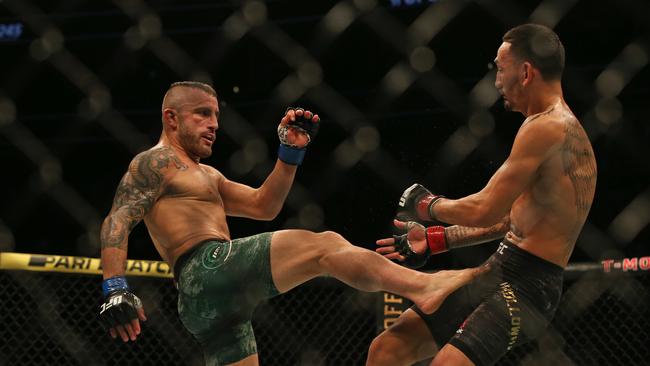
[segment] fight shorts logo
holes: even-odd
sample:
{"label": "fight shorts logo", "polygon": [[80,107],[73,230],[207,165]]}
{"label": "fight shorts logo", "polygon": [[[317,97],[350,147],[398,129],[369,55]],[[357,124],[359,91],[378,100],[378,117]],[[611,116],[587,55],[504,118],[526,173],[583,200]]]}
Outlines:
{"label": "fight shorts logo", "polygon": [[502,255],[504,254],[503,251],[504,249],[508,249],[508,246],[502,243],[500,243],[498,249],[497,247],[497,252]]}
{"label": "fight shorts logo", "polygon": [[232,249],[232,240],[227,242],[219,242],[211,244],[209,248],[204,253],[202,260],[202,264],[204,268],[209,269],[215,269],[223,265],[228,259],[231,253]]}

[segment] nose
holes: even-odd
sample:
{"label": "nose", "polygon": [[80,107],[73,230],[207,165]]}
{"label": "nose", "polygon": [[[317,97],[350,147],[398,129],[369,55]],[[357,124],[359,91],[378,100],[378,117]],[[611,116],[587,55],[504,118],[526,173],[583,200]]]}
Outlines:
{"label": "nose", "polygon": [[213,115],[212,118],[209,119],[208,125],[208,129],[212,130],[210,131],[215,131],[217,130],[219,126],[218,123],[218,119],[217,117]]}

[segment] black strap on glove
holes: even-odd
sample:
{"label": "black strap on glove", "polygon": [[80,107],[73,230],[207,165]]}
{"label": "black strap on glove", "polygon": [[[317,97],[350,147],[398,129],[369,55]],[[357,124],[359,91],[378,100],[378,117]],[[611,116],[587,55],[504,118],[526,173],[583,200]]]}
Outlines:
{"label": "black strap on glove", "polygon": [[430,256],[430,251],[428,247],[424,253],[420,254],[414,251],[410,243],[407,238],[408,234],[409,233],[401,235],[394,235],[393,237],[395,241],[394,245],[397,252],[399,252],[405,259],[402,263],[409,268],[416,269],[422,267],[427,261]]}
{"label": "black strap on glove", "polygon": [[138,318],[137,309],[142,307],[141,301],[135,294],[122,290],[112,292],[100,307],[99,317],[102,323],[107,330],[116,326],[130,324],[132,320]]}
{"label": "black strap on glove", "polygon": [[105,300],[99,309],[99,316],[102,323],[107,330],[116,326],[129,324],[134,319],[138,319],[137,309],[142,308],[142,302],[137,296],[130,292],[126,279],[122,276],[117,276],[103,281],[103,289]]}

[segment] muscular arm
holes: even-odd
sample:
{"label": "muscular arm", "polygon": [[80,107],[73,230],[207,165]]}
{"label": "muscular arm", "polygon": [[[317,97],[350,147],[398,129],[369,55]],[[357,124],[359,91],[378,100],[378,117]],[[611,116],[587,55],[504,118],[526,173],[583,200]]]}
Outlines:
{"label": "muscular arm", "polygon": [[162,147],[146,151],[135,157],[131,163],[127,172],[119,183],[114,199],[112,209],[102,224],[100,236],[102,264],[104,279],[124,274],[127,255],[128,236],[136,224],[140,222],[150,210],[161,193],[165,172],[169,170],[169,166],[181,169],[183,165],[170,148]]}
{"label": "muscular arm", "polygon": [[445,236],[447,245],[449,249],[453,249],[461,247],[470,246],[487,242],[498,239],[503,238],[510,228],[510,218],[508,214],[498,223],[492,226],[486,228],[474,227],[470,227],[455,225],[445,228]]}
{"label": "muscular arm", "polygon": [[219,189],[224,203],[224,207],[227,215],[234,216],[246,217],[259,220],[271,220],[277,216],[281,209],[285,201],[295,177],[297,168],[293,165],[288,165],[277,159],[275,167],[265,181],[259,188],[255,189],[245,185],[231,181],[225,178],[221,179]]}
{"label": "muscular arm", "polygon": [[472,227],[488,227],[493,225],[510,212],[511,206],[534,179],[540,166],[554,150],[560,147],[563,137],[563,129],[557,121],[541,118],[523,124],[516,138],[509,157],[491,178],[486,186],[479,192],[457,200],[442,199],[432,207],[433,213],[438,220],[448,223]]}

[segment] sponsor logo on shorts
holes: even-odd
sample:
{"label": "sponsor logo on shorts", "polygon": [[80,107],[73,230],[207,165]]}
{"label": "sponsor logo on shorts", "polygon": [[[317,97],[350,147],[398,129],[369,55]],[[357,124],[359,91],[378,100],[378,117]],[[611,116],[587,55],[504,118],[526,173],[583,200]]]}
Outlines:
{"label": "sponsor logo on shorts", "polygon": [[467,320],[466,318],[460,326],[458,330],[457,328],[456,334],[462,334],[464,329],[467,322]]}
{"label": "sponsor logo on shorts", "polygon": [[508,249],[508,246],[502,243],[500,243],[498,249],[497,247],[497,252],[502,255],[504,254],[504,249]]}
{"label": "sponsor logo on shorts", "polygon": [[521,326],[520,308],[516,306],[518,302],[516,295],[511,286],[508,282],[504,282],[499,285],[501,294],[505,302],[510,318],[510,332],[509,336],[510,338],[508,343],[507,350],[510,350],[516,343],[519,337]]}
{"label": "sponsor logo on shorts", "polygon": [[215,269],[223,265],[227,261],[230,256],[232,249],[232,241],[227,242],[219,242],[214,244],[214,248],[203,254],[202,260],[202,264],[204,268],[209,269]]}

